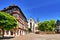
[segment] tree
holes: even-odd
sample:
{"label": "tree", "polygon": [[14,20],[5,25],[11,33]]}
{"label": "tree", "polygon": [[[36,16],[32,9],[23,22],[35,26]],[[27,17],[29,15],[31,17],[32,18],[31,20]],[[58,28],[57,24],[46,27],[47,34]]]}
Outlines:
{"label": "tree", "polygon": [[30,33],[32,31],[31,28],[27,28]]}
{"label": "tree", "polygon": [[38,30],[45,31],[54,31],[55,29],[55,21],[54,20],[50,20],[48,21],[40,22],[38,25]]}
{"label": "tree", "polygon": [[2,29],[3,33],[3,37],[4,35],[4,30],[10,30],[16,27],[17,26],[17,22],[15,18],[7,13],[3,12],[0,12],[0,29]]}
{"label": "tree", "polygon": [[51,27],[51,29],[50,27],[51,31],[54,31],[56,26],[56,22],[54,20],[50,20],[49,23]]}

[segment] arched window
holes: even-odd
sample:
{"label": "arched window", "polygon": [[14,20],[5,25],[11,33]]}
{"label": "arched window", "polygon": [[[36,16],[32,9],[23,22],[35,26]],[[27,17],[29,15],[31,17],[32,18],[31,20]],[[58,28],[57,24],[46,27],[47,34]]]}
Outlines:
{"label": "arched window", "polygon": [[11,35],[13,35],[13,31],[10,31]]}
{"label": "arched window", "polygon": [[30,28],[32,28],[32,23],[30,23]]}
{"label": "arched window", "polygon": [[19,30],[17,30],[17,36],[19,34]]}

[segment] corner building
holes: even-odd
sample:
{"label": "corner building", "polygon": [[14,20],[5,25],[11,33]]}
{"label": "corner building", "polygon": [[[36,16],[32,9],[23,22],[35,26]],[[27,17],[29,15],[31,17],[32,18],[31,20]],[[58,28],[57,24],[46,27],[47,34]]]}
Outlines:
{"label": "corner building", "polygon": [[[11,5],[7,7],[0,11],[8,13],[16,18],[17,22],[18,22],[18,26],[17,27],[12,29],[12,30],[9,31],[5,30],[5,32],[4,36],[14,36],[12,37],[17,36],[28,34],[27,33],[27,27],[28,27],[27,23],[27,19],[19,7],[15,5]],[[2,33],[2,30],[0,30],[1,33],[0,34]]]}

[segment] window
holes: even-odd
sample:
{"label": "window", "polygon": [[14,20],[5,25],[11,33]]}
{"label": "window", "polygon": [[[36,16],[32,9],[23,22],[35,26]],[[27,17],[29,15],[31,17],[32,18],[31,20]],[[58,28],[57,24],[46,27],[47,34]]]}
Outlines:
{"label": "window", "polygon": [[11,32],[11,35],[13,35],[13,31],[9,31]]}
{"label": "window", "polygon": [[21,29],[20,31],[20,36],[21,34]]}
{"label": "window", "polygon": [[8,13],[10,13],[10,10],[5,11]]}
{"label": "window", "polygon": [[17,30],[17,36],[19,34],[19,30]]}
{"label": "window", "polygon": [[17,14],[13,14],[14,17],[19,18],[19,15]]}
{"label": "window", "polygon": [[10,10],[10,13],[12,13],[12,10]]}
{"label": "window", "polygon": [[18,8],[12,8],[12,10],[16,11],[20,11],[19,10]]}
{"label": "window", "polygon": [[15,9],[14,7],[14,11],[17,11],[16,7]]}
{"label": "window", "polygon": [[30,23],[30,28],[32,28],[32,23]]}

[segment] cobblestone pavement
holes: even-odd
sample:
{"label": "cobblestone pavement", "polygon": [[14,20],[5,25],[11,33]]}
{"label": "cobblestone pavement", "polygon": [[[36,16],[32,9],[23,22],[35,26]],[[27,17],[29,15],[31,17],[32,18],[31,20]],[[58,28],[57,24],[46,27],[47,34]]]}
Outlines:
{"label": "cobblestone pavement", "polygon": [[9,40],[60,40],[60,34],[35,34],[31,33],[23,36],[19,36]]}

